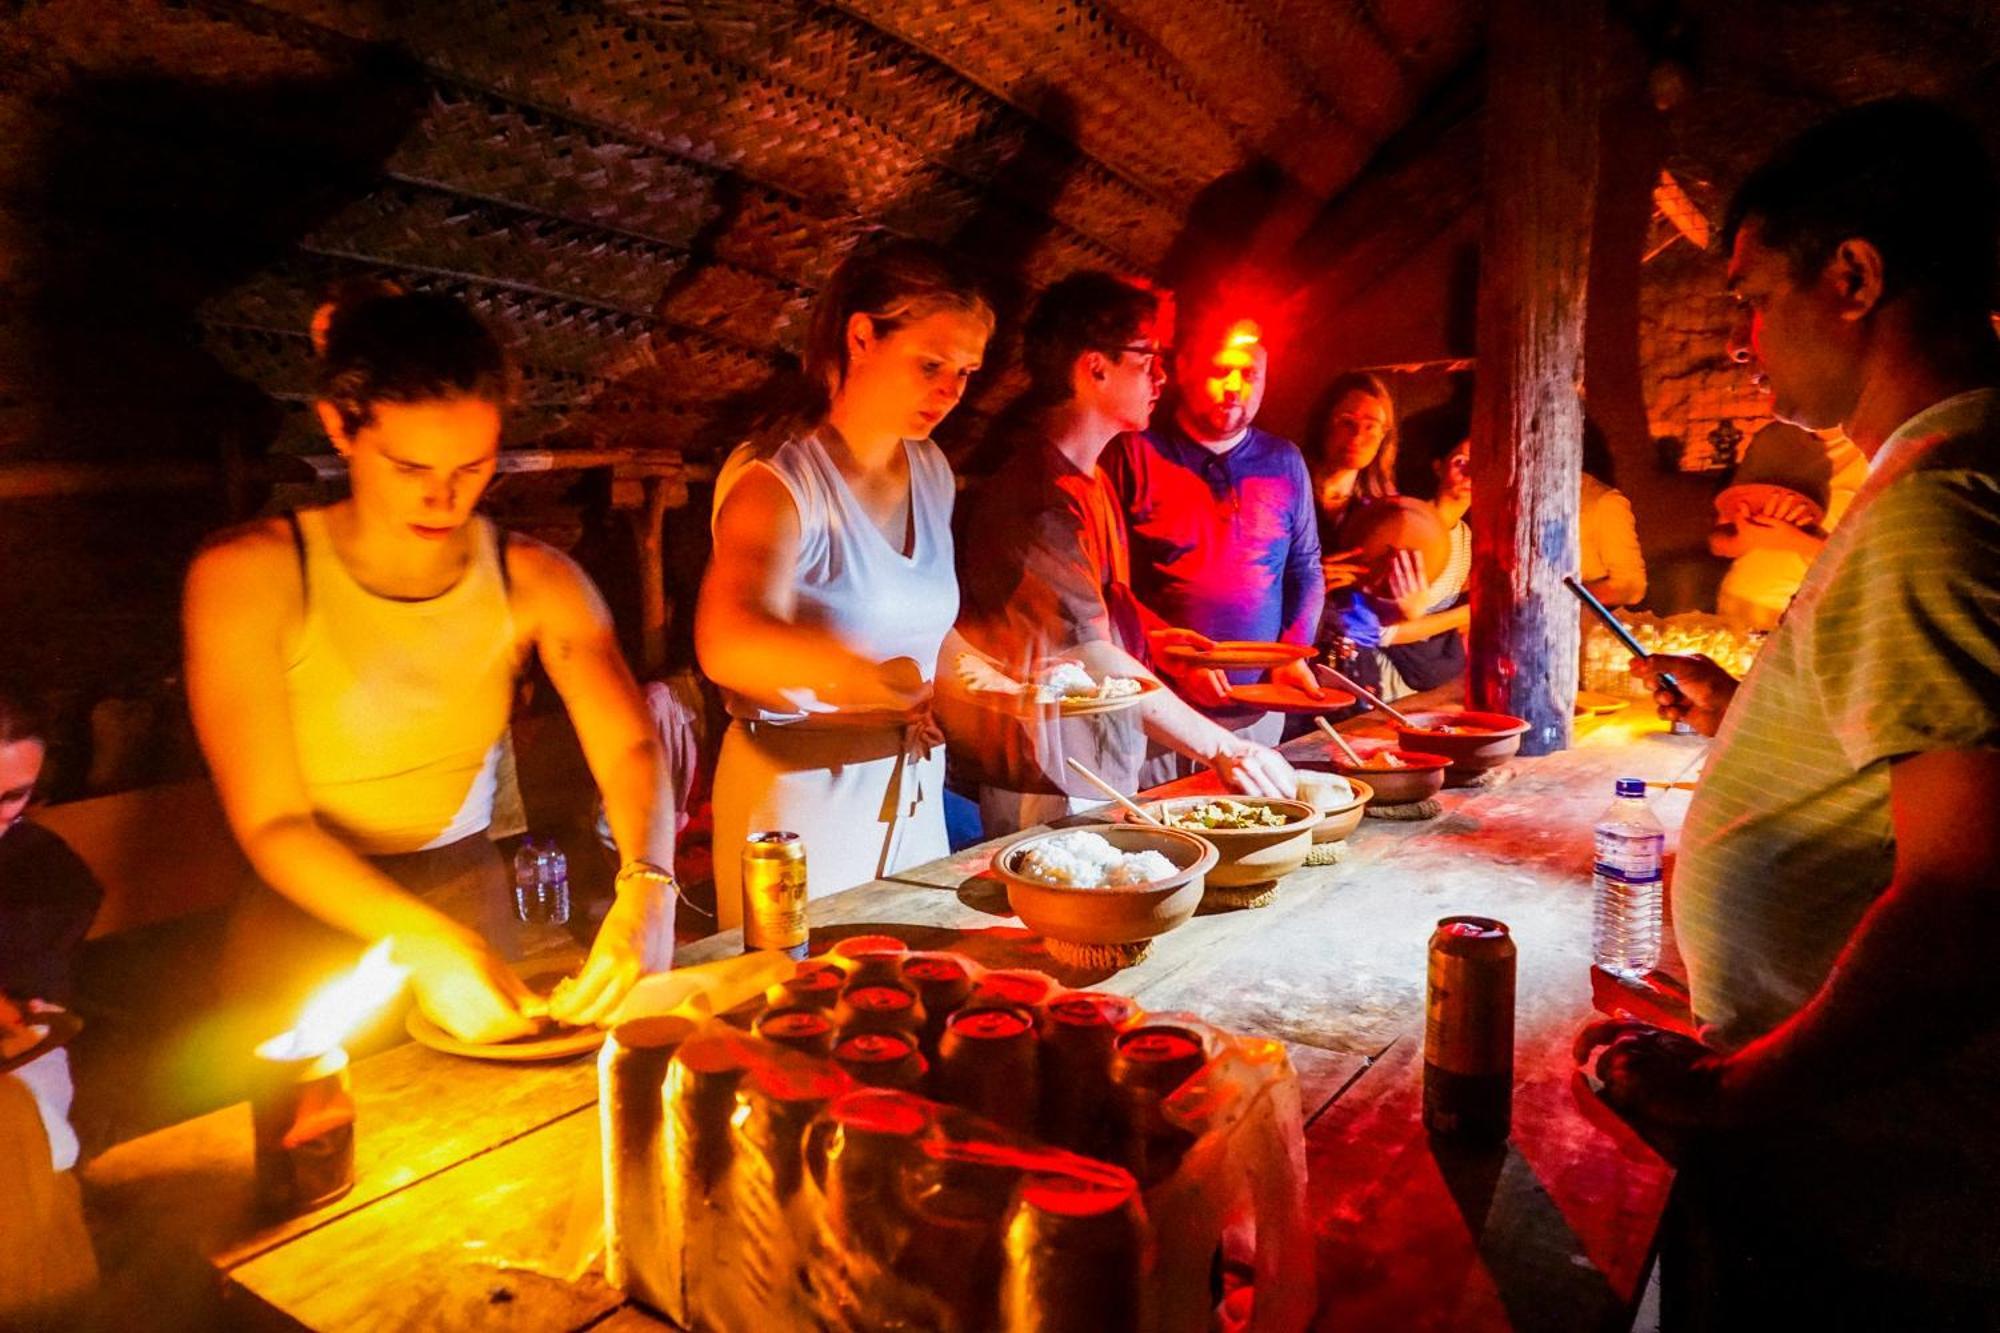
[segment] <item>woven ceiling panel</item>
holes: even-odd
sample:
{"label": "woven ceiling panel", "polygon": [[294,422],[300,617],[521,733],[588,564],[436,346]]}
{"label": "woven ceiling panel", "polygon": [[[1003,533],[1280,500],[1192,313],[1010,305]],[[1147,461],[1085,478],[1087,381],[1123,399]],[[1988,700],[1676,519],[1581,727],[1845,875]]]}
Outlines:
{"label": "woven ceiling panel", "polygon": [[[1219,177],[1264,162],[1308,205],[1337,193],[1445,69],[1412,53],[1442,24],[1462,51],[1478,24],[1473,7],[1423,0],[1391,31],[1364,0],[1130,0],[1100,5],[1061,0],[687,0],[433,0],[395,4],[340,0],[81,0],[33,8],[16,33],[42,97],[80,107],[103,170],[134,173],[73,228],[109,254],[170,207],[207,253],[206,267],[172,285],[161,321],[192,323],[217,386],[252,386],[277,405],[274,428],[233,423],[207,431],[279,451],[318,450],[305,323],[317,293],[337,279],[369,273],[465,298],[504,330],[523,364],[523,398],[507,424],[510,443],[631,444],[714,452],[718,422],[796,348],[813,292],[853,245],[876,231],[938,239],[986,262],[1009,311],[1080,266],[1157,276],[1180,244],[1190,205]],[[951,425],[963,440],[1019,385],[1012,369],[998,364]],[[0,415],[0,449],[18,446],[66,419],[54,408]],[[15,155],[15,173],[36,175],[35,153],[65,151],[54,126]],[[156,97],[176,107],[169,126],[132,107]],[[49,199],[40,244],[64,246]],[[145,264],[156,273],[173,246],[163,238]]]}

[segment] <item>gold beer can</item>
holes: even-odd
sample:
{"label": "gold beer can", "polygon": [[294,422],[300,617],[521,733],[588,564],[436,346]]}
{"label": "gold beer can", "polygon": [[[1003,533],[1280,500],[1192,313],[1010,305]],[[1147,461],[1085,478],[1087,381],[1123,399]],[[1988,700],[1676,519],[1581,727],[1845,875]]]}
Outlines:
{"label": "gold beer can", "polygon": [[746,840],[742,853],[742,926],[745,951],[776,950],[798,961],[807,957],[809,938],[806,849],[798,834],[786,831],[753,832]]}
{"label": "gold beer can", "polygon": [[1441,919],[1430,941],[1423,1088],[1423,1122],[1431,1134],[1500,1143],[1508,1137],[1511,1117],[1516,974],[1516,947],[1506,924],[1486,917],[1456,916]]}

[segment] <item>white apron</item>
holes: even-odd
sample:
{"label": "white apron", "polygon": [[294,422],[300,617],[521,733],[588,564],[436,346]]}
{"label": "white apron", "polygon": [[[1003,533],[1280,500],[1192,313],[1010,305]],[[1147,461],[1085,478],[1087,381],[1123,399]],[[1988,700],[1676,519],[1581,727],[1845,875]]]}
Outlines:
{"label": "white apron", "polygon": [[[944,749],[925,749],[912,729],[853,726],[807,716],[774,714],[732,694],[727,701],[733,718],[718,763],[714,794],[714,850],[719,924],[726,930],[741,922],[740,851],[749,832],[780,828],[800,834],[807,848],[809,895],[824,896],[947,854],[943,809]],[[760,458],[739,447],[717,479],[715,509],[749,467],[765,467],[787,488],[800,517],[796,618],[835,635],[853,653],[882,663],[909,657],[929,681],[959,605],[950,524],[955,488],[948,462],[930,440],[907,441],[914,541],[908,557],[890,544],[860,506],[817,435],[805,435]],[[794,685],[780,660],[772,663],[771,691]]]}

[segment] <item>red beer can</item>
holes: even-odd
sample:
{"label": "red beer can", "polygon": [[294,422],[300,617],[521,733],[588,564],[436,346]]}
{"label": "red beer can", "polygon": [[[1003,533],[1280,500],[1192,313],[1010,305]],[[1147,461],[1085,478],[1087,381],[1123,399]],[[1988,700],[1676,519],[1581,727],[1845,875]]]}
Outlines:
{"label": "red beer can", "polygon": [[1039,1107],[1039,1053],[1035,1018],[1025,1008],[1007,1007],[965,1007],[952,1015],[941,1038],[937,1085],[941,1098],[1009,1128],[1031,1133],[1035,1126]]}
{"label": "red beer can", "polygon": [[759,1037],[778,1045],[815,1057],[825,1057],[831,1053],[835,1030],[833,1021],[824,1011],[804,1008],[767,1010],[757,1021],[754,1030]]}
{"label": "red beer can", "polygon": [[1056,987],[1053,979],[1041,973],[1023,969],[1003,969],[986,972],[974,987],[971,1003],[980,1006],[1015,1006],[1029,1010],[1039,1018],[1040,1010]]}
{"label": "red beer can", "polygon": [[928,1066],[920,1052],[915,1038],[906,1032],[891,1030],[864,1030],[842,1034],[832,1051],[834,1062],[859,1082],[871,1086],[913,1092],[921,1089]]}
{"label": "red beer can", "polygon": [[[844,1080],[823,1065],[781,1067],[768,1063],[747,1076],[740,1094],[748,1113],[734,1116],[735,1146],[734,1203],[751,1219],[751,1234],[772,1235],[785,1224],[778,1212],[803,1184],[805,1143],[814,1119],[845,1089]],[[823,1022],[823,1015],[800,1014]]]}
{"label": "red beer can", "polygon": [[861,1256],[886,1256],[907,1245],[910,1228],[901,1177],[915,1160],[918,1142],[930,1124],[931,1111],[919,1097],[897,1091],[871,1088],[854,1091],[835,1100],[826,1112],[831,1131],[824,1158],[828,1217],[839,1250]]}
{"label": "red beer can", "polygon": [[1001,1325],[1005,1333],[1136,1333],[1143,1325],[1144,1235],[1137,1208],[1138,1186],[1129,1173],[1106,1166],[1102,1174],[1049,1174],[1032,1177],[1023,1185],[1005,1230]]}
{"label": "red beer can", "polygon": [[664,1093],[668,1162],[665,1174],[670,1181],[676,1178],[701,1195],[717,1186],[732,1156],[731,1122],[746,1069],[736,1041],[719,1037],[695,1036],[683,1041],[669,1062]]}
{"label": "red beer can", "polygon": [[925,1012],[923,1044],[927,1053],[934,1056],[947,1018],[967,1002],[972,992],[970,973],[961,960],[947,953],[912,953],[905,958],[902,971],[904,983],[917,991]]}
{"label": "red beer can", "polygon": [[1113,1090],[1111,1067],[1118,1028],[1129,1019],[1137,1007],[1125,997],[1095,992],[1071,992],[1049,1003],[1042,1055],[1044,1078],[1042,1137],[1053,1143],[1098,1157],[1107,1147],[1104,1130]]}
{"label": "red beer can", "polygon": [[876,934],[850,937],[834,944],[827,958],[846,972],[848,985],[903,984],[902,967],[908,952],[907,945],[892,936]]}
{"label": "red beer can", "polygon": [[828,962],[808,962],[800,965],[794,975],[779,984],[780,1003],[790,1007],[830,1009],[836,1004],[840,992],[846,983],[846,973],[840,968]]}
{"label": "red beer can", "polygon": [[1123,1033],[1115,1041],[1112,1073],[1125,1141],[1120,1158],[1145,1189],[1172,1174],[1193,1138],[1167,1118],[1162,1107],[1169,1097],[1203,1067],[1208,1056],[1201,1035],[1188,1028],[1165,1024],[1148,1024]]}
{"label": "red beer can", "polygon": [[891,1030],[905,1032],[914,1040],[923,1032],[925,1012],[915,991],[903,985],[887,983],[860,985],[850,983],[843,992],[834,1013],[834,1020],[843,1033],[859,1030]]}

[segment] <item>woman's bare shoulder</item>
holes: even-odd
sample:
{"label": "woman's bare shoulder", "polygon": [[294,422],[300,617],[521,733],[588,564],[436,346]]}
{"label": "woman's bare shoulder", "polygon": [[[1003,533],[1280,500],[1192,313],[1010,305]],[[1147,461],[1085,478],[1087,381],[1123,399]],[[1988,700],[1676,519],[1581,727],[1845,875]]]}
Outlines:
{"label": "woman's bare shoulder", "polygon": [[[190,564],[187,580],[190,597],[199,601],[203,592],[225,596],[242,613],[254,614],[260,609],[279,614],[302,603],[299,549],[291,526],[284,516],[256,519],[218,532],[204,541]],[[252,589],[256,595],[245,596]]]}
{"label": "woman's bare shoulder", "polygon": [[195,556],[196,563],[247,573],[273,564],[281,560],[295,570],[298,564],[297,543],[292,526],[284,515],[251,520],[213,533],[203,541]]}

